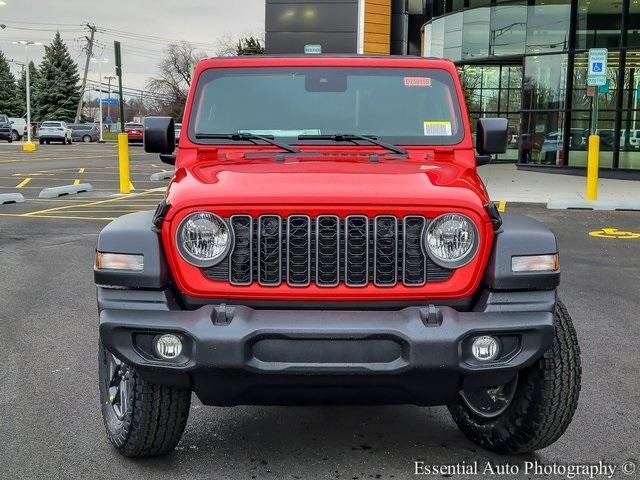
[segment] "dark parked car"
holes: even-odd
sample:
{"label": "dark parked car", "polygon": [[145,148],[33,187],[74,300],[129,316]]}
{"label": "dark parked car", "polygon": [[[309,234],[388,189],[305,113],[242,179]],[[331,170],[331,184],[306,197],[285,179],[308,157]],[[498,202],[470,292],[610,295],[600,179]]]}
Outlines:
{"label": "dark parked car", "polygon": [[10,144],[13,140],[12,137],[12,133],[11,124],[7,116],[0,113],[0,140],[7,140]]}
{"label": "dark parked car", "polygon": [[99,126],[94,124],[73,124],[68,126],[72,132],[72,140],[78,142],[82,142],[86,143],[95,142],[99,140],[100,136]]}

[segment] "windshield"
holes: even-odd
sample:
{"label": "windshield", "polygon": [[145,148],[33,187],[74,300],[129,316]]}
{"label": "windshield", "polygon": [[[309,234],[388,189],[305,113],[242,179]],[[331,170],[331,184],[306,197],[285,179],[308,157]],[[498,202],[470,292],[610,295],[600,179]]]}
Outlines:
{"label": "windshield", "polygon": [[42,127],[61,127],[62,125],[61,123],[57,122],[44,122],[42,125]]}
{"label": "windshield", "polygon": [[190,139],[199,143],[225,143],[218,140],[195,138],[201,134],[242,133],[274,136],[290,143],[303,143],[298,140],[298,135],[323,135],[342,134],[373,135],[389,143],[411,145],[454,145],[462,140],[464,133],[458,101],[450,74],[443,70],[433,69],[292,67],[210,69],[203,74],[198,84],[188,132]]}

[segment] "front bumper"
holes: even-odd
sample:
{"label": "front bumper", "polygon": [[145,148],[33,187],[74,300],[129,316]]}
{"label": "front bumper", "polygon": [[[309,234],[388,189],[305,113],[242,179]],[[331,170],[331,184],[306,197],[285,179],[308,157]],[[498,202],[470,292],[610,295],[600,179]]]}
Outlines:
{"label": "front bumper", "polygon": [[[450,403],[462,387],[498,385],[510,380],[516,372],[538,360],[551,344],[554,330],[552,309],[516,306],[511,311],[503,301],[498,308],[485,306],[483,311],[459,312],[448,306],[409,307],[399,310],[293,310],[255,309],[244,306],[207,305],[191,311],[173,309],[163,300],[155,303],[142,299],[138,291],[136,299],[122,303],[107,296],[123,294],[99,290],[100,316],[100,337],[105,346],[123,361],[136,367],[143,377],[157,383],[186,386],[193,389],[203,403],[213,405],[335,403],[410,403],[420,405],[440,405]],[[499,359],[489,364],[480,364],[470,355],[470,340],[481,333],[499,336],[503,347]],[[155,335],[168,332],[180,334],[184,344],[183,352],[176,362],[163,361],[155,356],[152,345]]]}

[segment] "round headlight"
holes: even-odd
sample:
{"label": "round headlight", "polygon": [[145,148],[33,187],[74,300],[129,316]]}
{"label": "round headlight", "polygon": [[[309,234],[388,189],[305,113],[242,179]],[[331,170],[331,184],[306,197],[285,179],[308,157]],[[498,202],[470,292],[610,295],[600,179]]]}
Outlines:
{"label": "round headlight", "polygon": [[437,264],[446,268],[457,268],[469,263],[473,258],[478,248],[478,232],[473,222],[466,215],[456,214],[444,214],[434,219],[427,228],[425,241],[427,254]]}
{"label": "round headlight", "polygon": [[232,242],[232,234],[226,222],[217,215],[207,212],[199,212],[189,215],[183,219],[178,229],[176,241],[179,250],[184,259],[193,265],[201,267],[210,267],[222,261],[229,252]]}

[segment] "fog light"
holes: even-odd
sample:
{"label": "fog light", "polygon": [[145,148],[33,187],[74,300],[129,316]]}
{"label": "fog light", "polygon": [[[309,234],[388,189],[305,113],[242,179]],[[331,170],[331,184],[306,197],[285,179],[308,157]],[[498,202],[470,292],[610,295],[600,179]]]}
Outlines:
{"label": "fog light", "polygon": [[178,336],[173,334],[163,334],[156,339],[155,345],[156,351],[159,356],[164,359],[173,359],[177,358],[180,354],[182,350],[182,342]]}
{"label": "fog light", "polygon": [[477,360],[485,362],[494,360],[498,357],[500,348],[498,339],[492,336],[485,335],[475,338],[472,344],[472,353]]}

